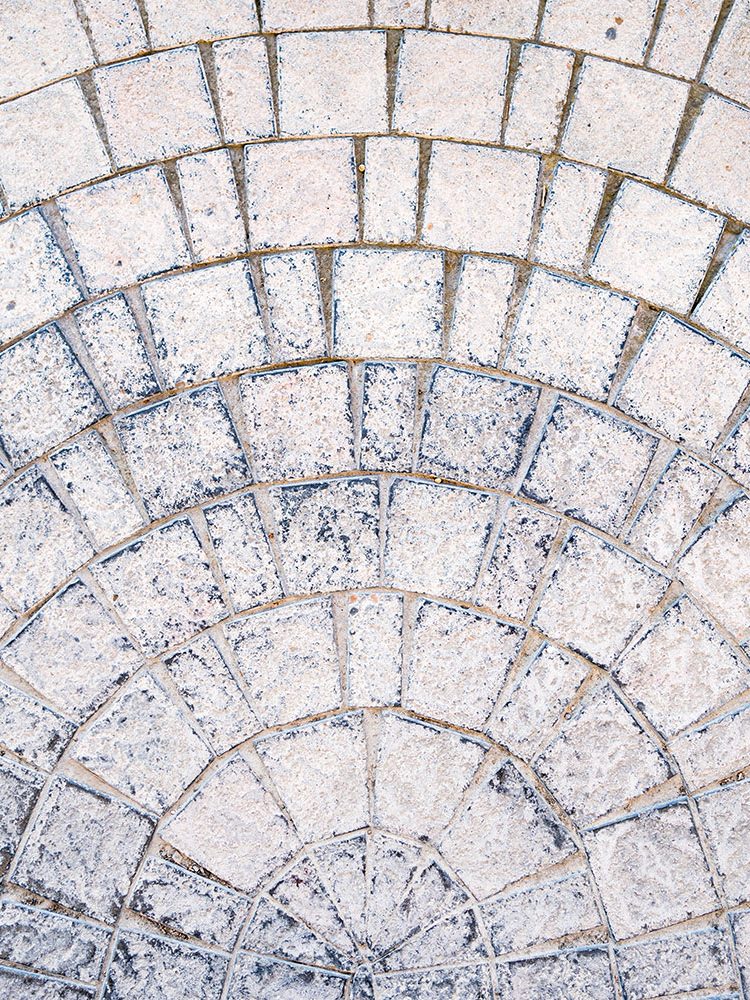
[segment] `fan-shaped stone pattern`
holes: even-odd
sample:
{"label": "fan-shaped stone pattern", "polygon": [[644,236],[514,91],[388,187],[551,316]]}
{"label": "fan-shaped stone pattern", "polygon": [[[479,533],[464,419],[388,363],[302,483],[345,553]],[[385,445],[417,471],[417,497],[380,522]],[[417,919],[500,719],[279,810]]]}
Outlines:
{"label": "fan-shaped stone pattern", "polygon": [[747,488],[750,285],[745,224],[750,221],[748,15],[745,3],[432,0],[243,1],[82,0],[0,3],[0,540],[0,984],[10,998],[398,999],[740,997],[750,989],[748,838]]}

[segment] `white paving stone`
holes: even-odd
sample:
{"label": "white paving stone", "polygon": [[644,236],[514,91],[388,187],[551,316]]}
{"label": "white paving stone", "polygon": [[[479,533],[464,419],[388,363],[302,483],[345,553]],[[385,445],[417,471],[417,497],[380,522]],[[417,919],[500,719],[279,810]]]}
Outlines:
{"label": "white paving stone", "polygon": [[259,312],[255,291],[249,269],[243,262],[235,261],[226,264],[159,279],[144,285],[143,292],[148,317],[153,335],[160,368],[169,386],[204,380],[245,368],[260,366],[270,360],[268,347]]}
{"label": "white paving stone", "polygon": [[158,273],[190,263],[188,251],[163,171],[156,166],[136,171],[65,196],[59,201],[60,209],[89,288],[93,293],[127,285]]}
{"label": "white paving stone", "polygon": [[508,42],[491,39],[441,33],[406,31],[400,49],[394,113],[394,128],[399,131],[431,136],[497,142],[501,136],[503,106],[509,51]]}
{"label": "white paving stone", "polygon": [[688,95],[687,84],[620,64],[587,57],[579,79],[572,113],[567,125],[561,148],[564,154],[600,167],[611,167],[658,182],[664,178]]}
{"label": "white paving stone", "polygon": [[471,145],[434,142],[430,161],[422,240],[427,243],[459,250],[468,250],[524,256],[528,248],[539,169],[539,159],[532,154]]}
{"label": "white paving stone", "polygon": [[[0,177],[11,208],[16,208],[109,173],[110,163],[90,112],[77,81],[68,80],[0,106]],[[58,145],[57,135],[63,120],[67,134],[65,143]]]}
{"label": "white paving stone", "polygon": [[117,166],[124,167],[170,157],[218,143],[219,135],[197,46],[147,56],[96,70],[94,76],[102,115]]}
{"label": "white paving stone", "polygon": [[280,130],[282,135],[297,135],[369,133],[387,131],[385,32],[323,32],[282,34],[278,41],[279,101]]}
{"label": "white paving stone", "polygon": [[720,217],[659,191],[627,180],[620,189],[591,267],[592,276],[639,297],[679,312],[689,311],[697,294],[722,230],[723,223]]}

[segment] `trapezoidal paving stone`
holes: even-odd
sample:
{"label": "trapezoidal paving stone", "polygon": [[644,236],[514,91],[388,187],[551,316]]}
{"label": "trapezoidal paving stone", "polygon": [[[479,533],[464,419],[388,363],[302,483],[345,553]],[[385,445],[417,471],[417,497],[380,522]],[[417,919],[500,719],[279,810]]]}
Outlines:
{"label": "trapezoidal paving stone", "polygon": [[0,0],[0,997],[9,1000],[750,1000],[750,86],[748,0]]}

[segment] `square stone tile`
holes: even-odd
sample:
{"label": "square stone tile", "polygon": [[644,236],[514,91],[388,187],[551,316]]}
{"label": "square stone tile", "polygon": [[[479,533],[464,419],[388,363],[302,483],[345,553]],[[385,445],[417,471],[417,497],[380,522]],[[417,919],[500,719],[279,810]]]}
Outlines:
{"label": "square stone tile", "polygon": [[619,971],[629,995],[638,998],[660,993],[665,994],[714,988],[724,993],[723,987],[734,981],[729,933],[722,927],[708,927],[657,938],[617,948],[615,953]]}
{"label": "square stone tile", "polygon": [[325,839],[367,826],[369,819],[368,777],[367,751],[362,712],[341,715],[256,740],[255,746],[303,841],[307,842]]}
{"label": "square stone tile", "polygon": [[750,711],[746,705],[737,711],[726,714],[703,726],[679,736],[671,742],[670,748],[689,787],[694,789],[735,774],[746,766],[749,758],[748,749],[750,734]]}
{"label": "square stone tile", "polygon": [[402,717],[390,712],[380,714],[375,753],[373,821],[377,826],[408,836],[435,838],[448,822],[485,756],[485,746],[452,730],[444,730],[419,720]]}
{"label": "square stone tile", "polygon": [[102,116],[117,167],[133,166],[154,160],[165,159],[200,148],[218,144],[220,140],[203,68],[197,46],[153,54],[134,60],[96,69],[93,74]]}
{"label": "square stone tile", "polygon": [[163,686],[151,672],[141,674],[118,695],[102,714],[79,735],[72,753],[74,758],[109,784],[159,815],[179,797],[183,791],[213,758],[211,752],[192,726],[185,712],[171,698]]}
{"label": "square stone tile", "polygon": [[236,610],[244,610],[282,597],[282,590],[267,537],[259,516],[253,494],[248,492],[205,508],[204,513],[215,552]]}
{"label": "square stone tile", "polygon": [[667,588],[668,579],[631,556],[581,529],[575,528],[566,542],[553,575],[543,595],[533,621],[535,625],[553,639],[564,643],[600,665],[608,665],[625,647],[649,612],[659,601]]}
{"label": "square stone tile", "polygon": [[457,608],[429,601],[418,604],[413,630],[413,648],[411,662],[407,665],[403,705],[420,715],[477,730],[481,729],[493,706],[520,648],[524,633],[518,628]]}
{"label": "square stone tile", "polygon": [[116,424],[126,457],[147,510],[153,519],[194,505],[247,483],[250,477],[250,471],[220,389],[217,385],[209,385],[171,398],[117,419]]}
{"label": "square stone tile", "polygon": [[356,241],[358,213],[353,142],[344,138],[331,138],[245,146],[245,165],[251,249],[259,249],[350,242]]}
{"label": "square stone tile", "polygon": [[259,482],[301,478],[353,470],[355,466],[349,378],[346,364],[335,363],[294,368],[245,376],[239,381],[253,459],[254,470]]}
{"label": "square stone tile", "polygon": [[526,760],[530,759],[538,748],[547,744],[553,727],[588,675],[589,670],[586,664],[553,646],[545,643],[537,652],[523,670],[517,673],[515,683],[506,689],[488,721],[486,729],[495,739]]}
{"label": "square stone tile", "polygon": [[217,84],[225,141],[237,143],[259,138],[269,137],[276,134],[267,50],[264,38],[259,37],[229,39],[213,44]]}
{"label": "square stone tile", "polygon": [[462,261],[450,329],[448,360],[494,368],[499,366],[499,355],[506,322],[515,275],[515,268],[510,262],[475,256],[464,256]]}
{"label": "square stone tile", "polygon": [[690,310],[700,287],[722,231],[724,222],[721,218],[694,205],[688,204],[666,193],[626,179],[617,195],[591,267],[591,276],[653,303],[684,313]]}
{"label": "square stone tile", "polygon": [[587,875],[581,872],[574,872],[559,879],[526,889],[510,892],[482,905],[481,912],[486,923],[495,953],[499,955],[528,948],[543,941],[555,939],[595,928],[600,924],[600,917]]}
{"label": "square stone tile", "polygon": [[667,0],[660,22],[655,41],[648,60],[650,67],[661,72],[694,79],[700,68],[721,8],[720,0],[706,0],[694,5],[691,0]]}
{"label": "square stone tile", "polygon": [[20,854],[13,878],[17,884],[109,924],[114,923],[153,827],[152,821],[141,811],[82,785],[57,776],[53,781],[46,800],[36,818],[29,838]]}
{"label": "square stone tile", "polygon": [[165,661],[170,676],[188,708],[215,749],[220,753],[225,752],[238,744],[258,730],[260,726],[236,678],[213,639],[207,635],[203,635]]}
{"label": "square stone tile", "polygon": [[723,26],[718,40],[714,46],[703,74],[703,80],[708,86],[745,105],[750,104],[750,84],[747,77],[750,64],[748,60],[747,41],[750,36],[750,12],[741,5],[732,8]]}
{"label": "square stone tile", "polygon": [[[687,597],[681,597],[624,656],[615,669],[614,675],[626,693],[660,732],[669,737],[717,708],[750,686],[750,670],[716,628]],[[696,663],[702,664],[699,673],[692,667]]]}
{"label": "square stone tile", "polygon": [[730,906],[746,902],[750,894],[750,834],[744,819],[750,806],[750,782],[741,781],[716,790],[698,798],[698,807],[726,897]]}
{"label": "square stone tile", "polygon": [[[627,803],[668,780],[672,775],[672,770],[654,742],[644,732],[609,688],[601,685],[588,693],[565,720],[553,739],[534,763],[535,771],[552,791],[558,801],[577,824],[588,824],[616,808],[625,808]],[[609,750],[602,756],[601,748],[606,745]]]}
{"label": "square stone tile", "polygon": [[279,528],[277,538],[281,563],[292,593],[304,594],[312,592],[373,586],[380,582],[380,500],[378,480],[369,478],[352,478],[294,486],[272,488],[269,492],[273,513]]}
{"label": "square stone tile", "polygon": [[120,293],[109,298],[83,306],[75,312],[75,318],[84,344],[93,361],[111,409],[118,409],[125,405],[158,392],[159,386],[148,356],[143,338],[126,298]]}
{"label": "square stone tile", "polygon": [[0,443],[16,466],[23,465],[105,415],[106,410],[93,384],[58,327],[50,326],[29,335],[0,353]]}
{"label": "square stone tile", "polygon": [[273,351],[274,360],[285,361],[324,357],[327,353],[327,336],[323,313],[323,307],[314,250],[264,256],[261,263],[269,317],[274,340]]}
{"label": "square stone tile", "polygon": [[709,94],[681,152],[671,176],[670,184],[677,190],[732,216],[746,219],[750,211],[750,162],[747,154],[750,147],[750,111],[716,95]]}
{"label": "square stone tile", "polygon": [[573,108],[562,142],[562,152],[572,158],[603,167],[610,167],[658,182],[664,178],[688,96],[688,84],[639,69],[588,57],[584,61],[576,92]]}
{"label": "square stone tile", "polygon": [[518,68],[514,79],[512,96],[504,139],[507,145],[550,152],[555,148],[566,98],[573,70],[574,54],[569,51],[543,46],[527,44],[521,47]]}
{"label": "square stone tile", "polygon": [[58,203],[89,289],[95,293],[132,284],[161,272],[189,264],[189,253],[162,168],[154,166],[124,175],[63,196]]}
{"label": "square stone tile", "polygon": [[0,224],[0,343],[4,343],[60,314],[81,299],[81,294],[63,254],[39,210],[35,209]]}
{"label": "square stone tile", "polygon": [[197,260],[203,262],[244,252],[246,248],[246,237],[230,155],[228,149],[220,149],[179,159],[176,166],[182,199],[188,224],[190,239]]}
{"label": "square stone tile", "polygon": [[60,983],[60,980],[24,972],[7,967],[0,967],[0,983],[5,992],[8,1000],[93,1000],[95,991],[93,987],[75,986]]}
{"label": "square stone tile", "polygon": [[558,863],[576,852],[576,846],[547,803],[511,762],[506,761],[492,768],[480,783],[476,783],[440,841],[440,851],[478,899],[485,899],[521,878]]}
{"label": "square stone tile", "polygon": [[22,4],[4,5],[0,12],[0,36],[5,39],[4,51],[0,61],[0,97],[5,98],[14,94],[32,90],[57,77],[75,73],[92,65],[95,60],[72,0],[39,0],[22,0]]}
{"label": "square stone tile", "polygon": [[0,491],[0,593],[9,605],[21,611],[27,610],[61,583],[93,554],[93,547],[70,512],[66,509],[45,478],[33,468]]}
{"label": "square stone tile", "polygon": [[91,590],[82,581],[76,581],[49,601],[2,650],[2,659],[18,675],[79,722],[88,717],[140,664],[141,658],[121,628],[112,618]]}
{"label": "square stone tile", "polygon": [[400,44],[393,127],[398,131],[438,137],[500,142],[505,88],[509,54],[509,43],[500,40],[445,33],[406,30]]}
{"label": "square stone tile", "polygon": [[81,438],[75,443],[59,450],[51,456],[52,463],[77,507],[83,521],[94,540],[98,551],[121,540],[136,531],[143,523],[143,518],[113,458],[100,435],[94,431]]}
{"label": "square stone tile", "polygon": [[572,400],[562,398],[557,403],[550,417],[521,489],[522,494],[540,503],[551,506],[559,512],[585,521],[612,534],[616,534],[622,526],[653,457],[658,443],[656,438],[627,423]]}
{"label": "square stone tile", "polygon": [[549,513],[513,500],[508,507],[488,566],[477,586],[477,600],[481,605],[489,607],[503,615],[518,619],[525,619],[543,572],[552,543],[560,527],[560,519]]}
{"label": "square stone tile", "polygon": [[227,613],[209,564],[189,520],[181,518],[154,529],[142,538],[101,561],[93,567],[94,576],[110,598],[116,595],[118,612],[148,653],[154,656],[172,645],[185,641],[192,635],[214,623]]}
{"label": "square stone tile", "polygon": [[466,598],[474,586],[496,514],[497,500],[493,495],[476,491],[398,478],[390,488],[388,499],[387,532],[385,551],[385,580],[388,585],[435,595],[449,595],[454,598]]}
{"label": "square stone tile", "polygon": [[550,0],[545,9],[541,29],[541,40],[576,49],[582,49],[615,59],[638,63],[642,61],[656,13],[657,5],[655,0],[634,0],[625,10],[614,0]]}
{"label": "square stone tile", "polygon": [[368,362],[363,365],[363,390],[360,464],[363,469],[402,471],[411,469],[413,445],[415,431],[417,386],[417,365],[394,362]]}
{"label": "square stone tile", "polygon": [[[11,209],[54,195],[67,188],[110,173],[110,163],[96,128],[93,117],[76,80],[67,80],[0,106],[0,178]],[[65,122],[65,140],[60,142],[60,122]]]}
{"label": "square stone tile", "polygon": [[506,366],[510,371],[602,401],[606,400],[637,305],[635,301],[620,295],[541,270],[534,270],[522,301],[507,353]]}
{"label": "square stone tile", "polygon": [[162,832],[164,839],[208,871],[241,891],[254,892],[262,882],[302,847],[293,829],[273,797],[260,781],[255,769],[240,752],[221,763],[168,822]]}
{"label": "square stone tile", "polygon": [[537,989],[549,1000],[612,1000],[616,997],[609,957],[606,950],[602,947],[565,951],[549,956],[515,961],[508,964],[507,969],[501,967],[500,976],[506,975],[508,986],[515,995],[521,996]]}
{"label": "square stone tile", "polygon": [[353,705],[397,705],[400,699],[403,644],[403,599],[402,595],[380,592],[348,595],[346,606],[348,702]]}
{"label": "square stone tile", "polygon": [[219,0],[208,7],[199,0],[184,0],[177,8],[167,0],[146,0],[145,6],[148,16],[150,36],[154,47],[168,47],[200,39],[207,40],[217,37],[248,34],[257,31],[259,26],[255,7],[240,0]]}
{"label": "square stone tile", "polygon": [[335,640],[333,615],[330,599],[317,599],[255,613],[226,625],[225,631],[251,695],[250,704],[263,727],[270,727],[338,708],[341,702],[339,659]]}
{"label": "square stone tile", "polygon": [[398,26],[402,27],[413,26],[419,27],[423,25],[424,19],[424,9],[420,10],[420,3],[413,4],[410,0],[374,0],[374,23],[377,25]]}
{"label": "square stone tile", "polygon": [[440,366],[435,370],[428,389],[424,406],[425,413],[417,467],[419,471],[486,487],[508,489],[513,485],[539,398],[539,391],[535,388],[495,377]]}
{"label": "square stone tile", "polygon": [[148,317],[153,333],[160,367],[168,386],[199,381],[267,363],[271,358],[248,265],[240,260],[225,264],[158,279],[143,286],[143,293]]}
{"label": "square stone tile", "polygon": [[293,135],[372,133],[386,131],[388,126],[386,106],[386,37],[384,32],[304,32],[280,35],[278,41],[279,104],[280,129],[282,134]]}
{"label": "square stone tile", "polygon": [[529,153],[437,141],[433,145],[429,168],[424,220],[423,242],[452,249],[525,256],[528,251],[540,164],[537,156]]}
{"label": "square stone tile", "polygon": [[444,283],[442,254],[435,252],[373,249],[336,250],[333,265],[333,344],[335,354],[359,357],[385,356],[406,357],[433,357],[440,355],[443,307],[442,300]]}
{"label": "square stone tile", "polygon": [[157,995],[167,997],[177,983],[187,985],[205,1000],[219,1000],[227,970],[227,957],[167,939],[132,931],[119,932],[104,990],[107,1000],[128,1000],[137,996],[143,989],[154,990]]}
{"label": "square stone tile", "polygon": [[415,138],[390,136],[367,138],[365,145],[364,237],[367,241],[391,243],[409,243],[415,239],[418,195],[419,140]]}
{"label": "square stone tile", "polygon": [[617,396],[616,405],[675,440],[706,451],[711,449],[727,423],[750,381],[750,363],[720,344],[667,315],[661,315],[637,356]]}
{"label": "square stone tile", "polygon": [[430,22],[432,26],[455,31],[520,38],[527,38],[533,34],[537,21],[538,11],[533,0],[462,0],[432,0]]}
{"label": "square stone tile", "polygon": [[584,837],[595,878],[616,939],[620,939],[663,927],[714,910],[717,900],[691,815],[686,805],[676,804],[660,810],[642,814],[593,831]]}

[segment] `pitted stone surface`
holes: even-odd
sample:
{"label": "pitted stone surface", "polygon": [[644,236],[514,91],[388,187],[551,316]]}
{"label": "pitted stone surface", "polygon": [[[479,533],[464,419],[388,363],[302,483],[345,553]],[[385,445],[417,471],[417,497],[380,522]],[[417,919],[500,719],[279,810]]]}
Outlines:
{"label": "pitted stone surface", "polygon": [[125,0],[0,0],[0,994],[10,1000],[750,1000],[750,556],[750,68],[747,0]]}

